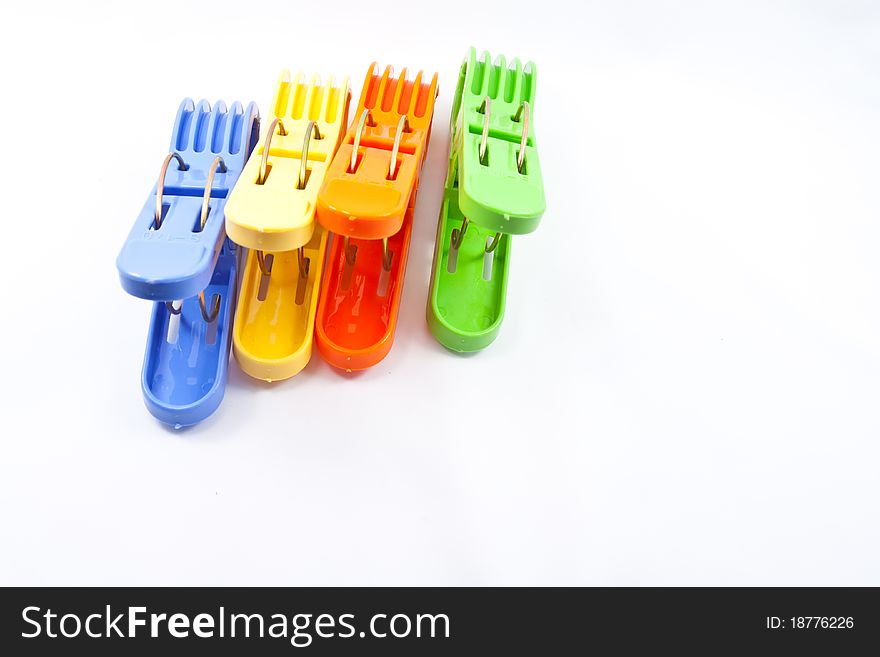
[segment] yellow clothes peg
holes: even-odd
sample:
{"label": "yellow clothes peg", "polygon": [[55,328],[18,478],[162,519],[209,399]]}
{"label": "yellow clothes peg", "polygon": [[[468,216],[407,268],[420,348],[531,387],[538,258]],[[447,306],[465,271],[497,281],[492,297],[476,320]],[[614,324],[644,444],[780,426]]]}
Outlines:
{"label": "yellow clothes peg", "polygon": [[289,378],[303,369],[311,357],[315,317],[328,234],[314,221],[317,196],[327,168],[341,142],[348,119],[350,88],[348,77],[336,86],[332,78],[324,86],[316,76],[306,83],[302,72],[292,79],[287,70],[280,76],[272,106],[272,113],[259,143],[247,163],[226,205],[226,231],[231,240],[249,249],[240,290],[233,331],[233,351],[242,370],[250,376],[269,381]]}

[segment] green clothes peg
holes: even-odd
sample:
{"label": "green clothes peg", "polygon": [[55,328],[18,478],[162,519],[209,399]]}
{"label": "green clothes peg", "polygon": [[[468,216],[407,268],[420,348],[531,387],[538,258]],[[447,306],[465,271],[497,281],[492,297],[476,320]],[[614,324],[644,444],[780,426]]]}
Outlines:
{"label": "green clothes peg", "polygon": [[504,314],[511,236],[535,231],[545,210],[545,198],[535,137],[533,115],[536,75],[535,65],[530,61],[524,66],[515,58],[508,67],[503,57],[496,58],[494,65],[487,51],[478,62],[475,49],[471,48],[461,68],[451,115],[450,140],[450,160],[438,227],[427,312],[428,326],[437,340],[451,350],[462,352],[478,351],[489,345],[497,336]]}

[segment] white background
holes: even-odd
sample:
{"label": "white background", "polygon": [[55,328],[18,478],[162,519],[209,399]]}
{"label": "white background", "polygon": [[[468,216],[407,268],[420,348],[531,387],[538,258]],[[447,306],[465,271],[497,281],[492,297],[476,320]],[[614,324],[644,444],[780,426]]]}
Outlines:
{"label": "white background", "polygon": [[[514,2],[287,2],[18,3],[0,19],[0,59],[3,63],[0,375],[0,584],[652,584],[880,584],[878,503],[880,438],[880,9],[870,3]],[[225,400],[213,418],[184,433],[163,428],[145,410],[138,385],[150,305],[121,291],[113,262],[164,157],[177,105],[182,97],[256,100],[265,111],[281,68],[351,75],[356,100],[366,68],[371,60],[439,72],[441,89],[419,200],[396,343],[387,360],[361,375],[340,375],[315,355],[305,372],[273,386],[249,380],[233,363]],[[435,228],[447,158],[448,114],[458,68],[469,46],[537,61],[539,75],[534,117],[549,206],[538,231],[514,240],[506,319],[497,342],[478,356],[456,357],[433,341],[424,319]]]}

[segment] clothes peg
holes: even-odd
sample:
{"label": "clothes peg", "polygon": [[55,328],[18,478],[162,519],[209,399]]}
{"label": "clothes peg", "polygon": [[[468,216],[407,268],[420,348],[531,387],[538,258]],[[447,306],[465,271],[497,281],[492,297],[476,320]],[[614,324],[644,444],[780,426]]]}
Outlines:
{"label": "clothes peg", "polygon": [[305,367],[311,355],[319,288],[326,251],[327,233],[315,221],[317,194],[347,125],[350,91],[348,77],[337,86],[331,77],[325,86],[314,76],[307,84],[301,72],[294,79],[286,69],[279,78],[272,106],[272,115],[259,144],[250,157],[226,207],[227,234],[233,241],[249,249],[234,324],[234,352],[241,369],[252,377],[269,381],[285,379],[295,375]]}
{"label": "clothes peg", "polygon": [[471,352],[483,349],[496,338],[504,315],[512,236],[529,233],[536,229],[545,210],[545,198],[534,131],[535,64],[530,61],[523,66],[517,58],[508,63],[501,56],[492,63],[487,51],[479,60],[473,47],[461,68],[451,115],[450,140],[450,159],[437,233],[426,319],[431,331],[440,343],[454,351]]}
{"label": "clothes peg", "polygon": [[400,302],[420,173],[427,152],[437,88],[437,74],[426,83],[420,70],[411,82],[404,68],[396,78],[390,65],[380,75],[375,63],[368,69],[358,107],[347,133],[328,170],[318,196],[317,219],[323,227],[334,233],[322,286],[316,322],[316,339],[320,354],[333,366],[350,371],[372,367],[386,356],[392,345]]}
{"label": "clothes peg", "polygon": [[229,110],[221,101],[212,107],[204,99],[196,105],[188,98],[181,103],[173,128],[170,151],[161,164],[159,177],[116,261],[123,288],[137,297],[155,300],[142,373],[142,390],[147,407],[160,421],[179,427],[197,423],[217,409],[225,389],[232,315],[236,290],[236,249],[225,240],[224,211],[228,194],[238,178],[259,134],[259,115],[255,103],[244,107],[236,101]]}

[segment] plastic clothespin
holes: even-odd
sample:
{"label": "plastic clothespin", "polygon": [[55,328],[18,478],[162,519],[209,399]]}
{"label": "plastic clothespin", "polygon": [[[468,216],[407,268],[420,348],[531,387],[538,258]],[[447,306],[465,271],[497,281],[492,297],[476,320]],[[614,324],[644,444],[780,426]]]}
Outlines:
{"label": "plastic clothespin", "polygon": [[173,128],[170,151],[162,163],[159,177],[116,261],[123,289],[136,296],[155,301],[142,374],[142,388],[147,407],[160,421],[180,427],[197,423],[215,411],[224,395],[236,285],[237,251],[225,238],[224,211],[228,194],[238,178],[259,134],[259,114],[255,104],[234,103],[229,110],[221,101],[212,107],[204,99],[196,105],[188,98],[181,103]]}
{"label": "plastic clothespin", "polygon": [[420,173],[427,152],[437,88],[437,74],[426,83],[421,70],[411,82],[404,68],[396,78],[390,65],[380,76],[375,62],[368,70],[356,113],[346,135],[329,168],[318,196],[317,218],[321,225],[334,233],[321,292],[316,323],[316,341],[322,356],[333,366],[350,371],[370,368],[386,356],[392,345],[400,302]]}
{"label": "plastic clothespin", "polygon": [[451,115],[449,168],[438,227],[426,319],[434,336],[441,344],[454,351],[471,352],[483,349],[496,338],[504,315],[511,236],[535,231],[545,210],[545,198],[535,137],[533,115],[536,80],[536,67],[531,61],[522,66],[517,58],[508,65],[501,56],[493,64],[487,51],[479,61],[472,47],[461,68]]}
{"label": "plastic clothespin", "polygon": [[286,69],[279,78],[272,106],[271,120],[265,122],[265,133],[247,163],[226,207],[227,234],[233,241],[250,249],[244,271],[234,326],[234,353],[243,371],[253,377],[269,381],[289,378],[303,369],[310,360],[319,288],[326,251],[327,234],[315,221],[316,202],[319,188],[347,125],[350,91],[348,77],[336,86],[332,77],[325,86],[315,76],[306,84],[304,74],[298,73],[294,79]]}

